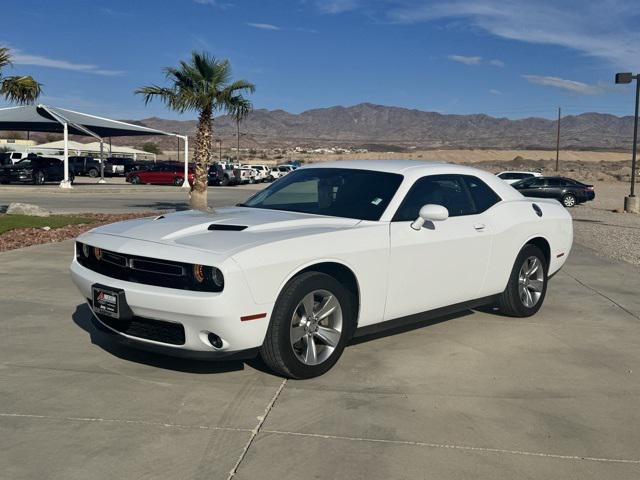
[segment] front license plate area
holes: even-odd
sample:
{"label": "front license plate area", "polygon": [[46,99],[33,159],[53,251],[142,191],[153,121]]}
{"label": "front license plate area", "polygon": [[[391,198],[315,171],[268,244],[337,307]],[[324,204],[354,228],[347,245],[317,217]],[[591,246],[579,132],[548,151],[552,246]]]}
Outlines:
{"label": "front license plate area", "polygon": [[92,287],[93,299],[93,309],[96,314],[107,316],[116,319],[121,319],[130,315],[127,315],[130,311],[127,305],[124,290],[120,289],[112,288],[101,285],[93,285]]}

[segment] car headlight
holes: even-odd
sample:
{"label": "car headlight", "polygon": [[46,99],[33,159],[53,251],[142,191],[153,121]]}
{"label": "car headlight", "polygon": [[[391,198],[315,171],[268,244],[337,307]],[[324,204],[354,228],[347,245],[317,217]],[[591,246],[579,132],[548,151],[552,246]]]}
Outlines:
{"label": "car headlight", "polygon": [[191,278],[192,282],[196,288],[200,289],[204,287],[207,291],[222,291],[224,284],[224,278],[222,272],[218,269],[214,267],[195,264],[192,267]]}

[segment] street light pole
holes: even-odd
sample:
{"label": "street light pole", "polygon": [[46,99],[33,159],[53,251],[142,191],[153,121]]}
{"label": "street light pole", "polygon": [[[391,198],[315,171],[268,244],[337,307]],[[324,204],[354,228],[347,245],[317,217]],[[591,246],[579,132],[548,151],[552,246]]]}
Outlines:
{"label": "street light pole", "polygon": [[630,196],[625,197],[624,206],[624,210],[629,213],[640,213],[640,198],[635,196],[635,190],[637,163],[637,148],[638,126],[638,120],[640,104],[640,74],[633,75],[632,73],[617,73],[615,76],[615,84],[628,84],[635,80],[636,84],[635,110],[634,123],[634,128],[632,153]]}
{"label": "street light pole", "polygon": [[559,160],[560,138],[560,131],[561,113],[561,109],[562,108],[558,107],[558,111],[557,132],[556,153],[556,158],[555,171],[558,172],[559,168]]}
{"label": "street light pole", "polygon": [[637,148],[638,124],[639,111],[640,101],[640,75],[635,75],[636,83],[635,115],[634,120],[634,133],[633,138],[632,161],[630,197],[635,197],[636,166]]}

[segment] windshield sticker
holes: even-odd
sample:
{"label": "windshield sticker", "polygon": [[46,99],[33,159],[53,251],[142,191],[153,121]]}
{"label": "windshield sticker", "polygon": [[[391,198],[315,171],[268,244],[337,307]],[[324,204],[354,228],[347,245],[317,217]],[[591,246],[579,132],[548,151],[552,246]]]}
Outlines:
{"label": "windshield sticker", "polygon": [[378,205],[382,202],[382,199],[378,197],[377,197],[371,201],[372,204],[377,206]]}

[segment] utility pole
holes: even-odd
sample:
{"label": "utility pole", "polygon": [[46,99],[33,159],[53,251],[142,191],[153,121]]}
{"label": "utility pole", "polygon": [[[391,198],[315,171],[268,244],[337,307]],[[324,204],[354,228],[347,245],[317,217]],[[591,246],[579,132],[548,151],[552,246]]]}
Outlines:
{"label": "utility pole", "polygon": [[560,135],[561,113],[561,109],[562,108],[558,107],[558,111],[557,130],[556,153],[556,158],[555,171],[558,172],[559,168],[559,159],[560,139]]}
{"label": "utility pole", "polygon": [[177,147],[177,161],[180,162],[180,137],[176,137]]}
{"label": "utility pole", "polygon": [[223,162],[222,161],[222,139],[220,138],[216,141],[218,141],[219,151],[219,163]]}

